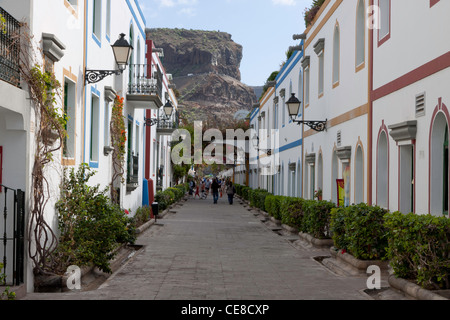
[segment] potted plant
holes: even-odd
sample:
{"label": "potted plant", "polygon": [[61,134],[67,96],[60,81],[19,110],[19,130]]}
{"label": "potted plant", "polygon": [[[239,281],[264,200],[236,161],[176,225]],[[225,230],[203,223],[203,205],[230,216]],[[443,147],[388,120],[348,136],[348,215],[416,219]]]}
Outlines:
{"label": "potted plant", "polygon": [[318,201],[322,201],[322,189],[317,189],[319,190],[316,190],[314,194],[314,198],[318,200]]}

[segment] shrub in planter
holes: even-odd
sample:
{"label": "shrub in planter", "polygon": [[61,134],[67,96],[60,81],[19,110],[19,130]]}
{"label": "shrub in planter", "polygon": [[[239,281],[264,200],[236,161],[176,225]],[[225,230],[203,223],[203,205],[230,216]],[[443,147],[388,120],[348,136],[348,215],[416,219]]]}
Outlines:
{"label": "shrub in planter", "polygon": [[136,227],[140,226],[150,220],[150,218],[151,208],[148,206],[142,206],[144,207],[139,207],[136,211],[136,213],[133,218],[134,224]]}
{"label": "shrub in planter", "polygon": [[330,215],[330,229],[332,236],[333,242],[335,247],[341,249],[347,249],[349,245],[346,235],[346,227],[345,223],[346,213],[347,213],[346,208],[340,207],[336,207],[331,210]]}
{"label": "shrub in planter", "polygon": [[249,201],[249,199],[250,193],[252,189],[251,188],[246,186],[242,186],[241,191],[241,197],[245,200]]}
{"label": "shrub in planter", "polygon": [[165,189],[167,190],[157,192],[155,196],[155,202],[157,202],[159,206],[159,210],[162,211],[166,210],[169,206],[175,202],[175,196],[174,192],[168,189]]}
{"label": "shrub in planter", "polygon": [[301,198],[287,197],[282,197],[280,201],[280,208],[281,222],[286,225],[299,229],[301,229],[303,217],[303,205],[305,200]]}
{"label": "shrub in planter", "polygon": [[420,285],[425,288],[432,289],[450,289],[450,220],[445,217],[436,217],[429,215],[404,214],[398,212],[394,213],[389,213],[385,215],[385,225],[387,229],[388,241],[389,245],[387,250],[387,254],[394,272],[396,276],[410,280],[414,280]]}
{"label": "shrub in planter", "polygon": [[281,196],[278,196],[270,194],[266,196],[265,201],[265,210],[269,215],[278,220],[281,220],[281,211],[280,213],[281,200],[285,197]]}
{"label": "shrub in planter", "polygon": [[238,196],[242,196],[242,188],[243,186],[239,184],[235,184],[236,193]]}
{"label": "shrub in planter", "polygon": [[172,204],[181,200],[183,197],[185,193],[184,191],[184,187],[183,189],[174,187],[170,187],[172,188],[168,188],[167,190],[172,191],[174,195],[174,199],[172,203],[169,204]]}
{"label": "shrub in planter", "polygon": [[311,235],[315,238],[320,239],[331,239],[330,225],[331,215],[331,210],[337,206],[334,203],[329,201],[325,201],[305,200],[303,206],[303,218],[301,230],[302,231]]}
{"label": "shrub in planter", "polygon": [[363,260],[384,260],[386,256],[387,239],[386,234],[386,229],[384,225],[384,216],[388,211],[379,207],[374,207],[363,204],[359,204],[337,210],[333,210],[331,227],[333,238],[338,237],[334,242],[339,244],[338,248],[346,250],[356,258]]}
{"label": "shrub in planter", "polygon": [[269,192],[265,190],[261,189],[258,189],[254,190],[250,190],[249,193],[250,206],[258,208],[264,211],[266,210],[265,205],[265,199],[268,194],[269,196]]}
{"label": "shrub in planter", "polygon": [[89,186],[88,181],[95,173],[86,165],[81,165],[77,173],[73,167],[66,178],[65,174],[61,187],[61,198],[56,204],[56,209],[58,213],[58,222],[60,235],[57,249],[54,253],[54,273],[63,274],[69,265],[85,266],[92,264],[105,272],[110,272],[110,261],[115,255],[114,250],[121,244],[135,243],[135,229],[131,219],[125,214],[124,210],[113,204],[106,195],[107,190],[100,191],[98,186]]}

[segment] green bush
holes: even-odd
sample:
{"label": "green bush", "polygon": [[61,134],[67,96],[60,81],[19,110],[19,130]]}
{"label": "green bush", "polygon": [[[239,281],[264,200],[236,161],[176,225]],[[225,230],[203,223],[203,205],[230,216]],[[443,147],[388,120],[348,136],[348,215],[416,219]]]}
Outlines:
{"label": "green bush", "polygon": [[349,245],[346,235],[346,226],[345,222],[346,214],[346,208],[341,207],[337,207],[332,209],[330,214],[331,216],[330,226],[333,242],[335,247],[341,249],[347,249]]}
{"label": "green bush", "polygon": [[176,198],[175,194],[172,190],[168,189],[167,189],[163,191],[158,191],[156,195],[155,196],[155,201],[156,203],[157,201],[160,212],[166,210],[169,206],[175,202]]}
{"label": "green bush", "polygon": [[445,217],[436,217],[429,215],[404,214],[397,212],[395,213],[389,213],[385,215],[385,225],[387,229],[388,243],[387,255],[396,276],[411,280],[416,280],[418,284],[425,288],[434,289],[450,289],[450,220]]}
{"label": "green bush", "polygon": [[335,245],[340,249],[345,249],[357,259],[368,260],[382,260],[386,258],[386,251],[387,243],[386,230],[384,224],[384,216],[388,211],[379,207],[374,207],[364,204],[360,204],[344,208],[333,210],[331,218],[331,229]]}
{"label": "green bush", "polygon": [[333,202],[325,201],[305,200],[303,206],[303,218],[301,230],[302,231],[312,235],[314,237],[320,239],[331,239],[330,225],[331,215],[331,210],[337,206]]}
{"label": "green bush", "polygon": [[250,193],[252,189],[251,188],[246,186],[242,186],[241,189],[241,197],[245,200],[249,201],[249,199]]}
{"label": "green bush", "polygon": [[258,208],[264,211],[266,211],[265,205],[265,201],[266,197],[270,194],[268,191],[261,189],[258,189],[254,190],[249,190],[248,193],[249,194],[250,206]]}
{"label": "green bush", "polygon": [[136,210],[136,213],[133,218],[134,224],[136,226],[140,226],[150,220],[150,218],[151,208],[148,206],[144,206],[139,208]]}
{"label": "green bush", "polygon": [[281,222],[286,225],[299,229],[301,229],[303,217],[303,205],[305,200],[301,198],[288,197],[282,196],[280,199],[280,210]]}
{"label": "green bush", "polygon": [[184,196],[185,192],[184,193],[184,188],[176,187],[173,187],[166,189],[169,190],[173,192],[174,196],[175,197],[173,202],[170,204],[172,204],[181,200]]}
{"label": "green bush", "polygon": [[265,201],[265,211],[271,216],[278,220],[281,220],[281,216],[280,209],[281,199],[285,197],[281,196],[278,196],[270,194],[266,196]]}
{"label": "green bush", "polygon": [[59,274],[64,273],[69,265],[86,266],[92,264],[105,272],[111,272],[110,261],[115,255],[115,249],[121,244],[133,243],[136,239],[134,225],[122,209],[112,203],[106,195],[107,190],[100,191],[98,186],[88,186],[88,180],[95,174],[87,165],[82,164],[76,173],[73,167],[69,173],[68,178],[65,173],[61,188],[61,198],[56,204],[56,209],[58,213],[58,222],[60,235],[57,249],[54,253],[54,271]]}

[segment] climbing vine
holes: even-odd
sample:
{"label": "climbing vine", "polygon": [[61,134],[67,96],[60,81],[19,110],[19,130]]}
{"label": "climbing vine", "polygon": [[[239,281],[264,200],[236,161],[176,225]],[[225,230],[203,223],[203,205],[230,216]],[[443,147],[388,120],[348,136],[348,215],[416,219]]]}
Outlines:
{"label": "climbing vine", "polygon": [[112,111],[110,128],[111,144],[113,148],[112,158],[113,164],[113,172],[110,190],[111,195],[110,196],[113,203],[119,204],[118,192],[115,187],[117,183],[124,183],[124,166],[126,150],[126,143],[127,139],[126,132],[126,123],[123,115],[124,101],[124,97],[116,96]]}
{"label": "climbing vine", "polygon": [[44,67],[45,59],[37,44],[33,43],[33,38],[26,24],[22,24],[20,34],[14,35],[14,41],[21,44],[19,59],[20,77],[22,82],[28,90],[32,108],[34,112],[34,128],[30,129],[34,132],[34,155],[32,173],[32,183],[30,207],[30,220],[28,224],[28,236],[29,242],[28,249],[30,258],[34,264],[34,270],[36,274],[50,272],[52,263],[52,253],[57,246],[57,238],[54,232],[46,220],[44,215],[46,206],[50,198],[50,191],[46,171],[47,166],[54,161],[53,155],[62,148],[62,142],[66,136],[66,116],[61,107],[61,85],[55,76],[51,67]]}

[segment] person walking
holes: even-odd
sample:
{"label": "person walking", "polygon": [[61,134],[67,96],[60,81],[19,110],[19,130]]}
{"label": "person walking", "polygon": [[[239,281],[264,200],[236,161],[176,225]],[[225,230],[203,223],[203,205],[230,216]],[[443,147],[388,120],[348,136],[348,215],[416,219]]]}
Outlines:
{"label": "person walking", "polygon": [[219,190],[220,186],[217,176],[213,181],[211,185],[211,187],[213,198],[214,204],[217,204],[219,196]]}
{"label": "person walking", "polygon": [[195,193],[194,198],[195,200],[198,195],[199,199],[201,198],[200,193],[200,181],[197,181],[195,189],[196,190]]}
{"label": "person walking", "polygon": [[230,205],[234,204],[233,203],[234,196],[236,191],[235,192],[235,188],[232,182],[230,181],[227,182],[226,192],[228,196],[228,200]]}
{"label": "person walking", "polygon": [[205,185],[206,195],[206,199],[207,197],[209,194],[209,193],[211,186],[211,179],[206,179]]}

